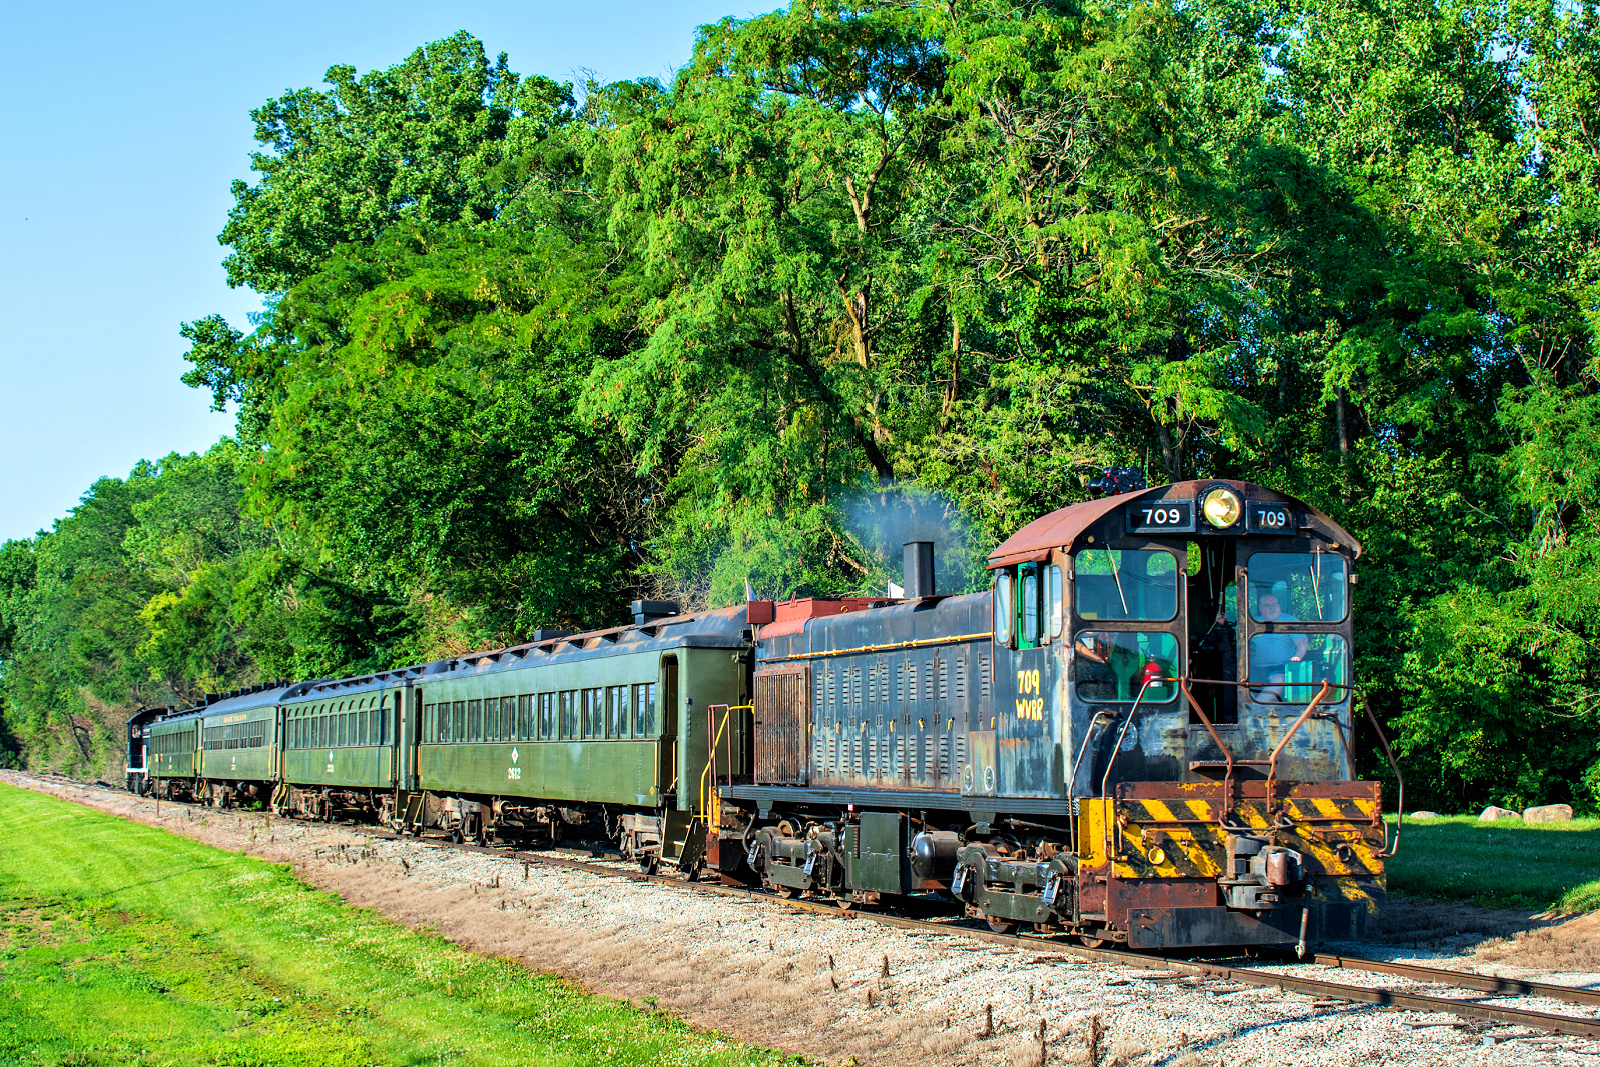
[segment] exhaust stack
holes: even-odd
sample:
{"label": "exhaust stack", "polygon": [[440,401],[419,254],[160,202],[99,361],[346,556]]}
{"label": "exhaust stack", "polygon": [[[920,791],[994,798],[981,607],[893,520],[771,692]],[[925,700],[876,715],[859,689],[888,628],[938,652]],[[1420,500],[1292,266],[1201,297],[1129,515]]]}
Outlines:
{"label": "exhaust stack", "polygon": [[910,600],[935,595],[934,546],[929,540],[904,543],[904,596]]}

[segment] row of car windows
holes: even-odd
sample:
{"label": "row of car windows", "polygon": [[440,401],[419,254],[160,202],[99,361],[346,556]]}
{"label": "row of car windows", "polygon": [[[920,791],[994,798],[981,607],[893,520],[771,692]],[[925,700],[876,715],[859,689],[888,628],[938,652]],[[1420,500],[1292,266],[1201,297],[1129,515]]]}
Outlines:
{"label": "row of car windows", "polygon": [[310,749],[387,745],[393,742],[393,710],[384,706],[381,695],[356,700],[332,702],[289,709],[289,748]]}
{"label": "row of car windows", "polygon": [[258,748],[265,746],[269,723],[265,720],[204,728],[202,746],[206,750],[228,750]]}
{"label": "row of car windows", "polygon": [[154,753],[162,755],[171,755],[191,753],[194,747],[194,729],[188,729],[153,734],[151,740],[151,749]]}
{"label": "row of car windows", "polygon": [[655,683],[641,683],[428,704],[424,706],[423,739],[430,743],[456,743],[653,738],[659,734]]}

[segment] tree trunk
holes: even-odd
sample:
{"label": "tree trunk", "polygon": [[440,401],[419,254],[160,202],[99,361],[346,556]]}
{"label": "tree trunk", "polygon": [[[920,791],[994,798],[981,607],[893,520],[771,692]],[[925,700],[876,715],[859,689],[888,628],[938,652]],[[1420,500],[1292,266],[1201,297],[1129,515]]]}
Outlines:
{"label": "tree trunk", "polygon": [[1169,481],[1174,483],[1182,480],[1182,443],[1181,436],[1175,436],[1165,424],[1157,421],[1156,428]]}
{"label": "tree trunk", "polygon": [[947,429],[951,412],[958,393],[962,337],[960,321],[954,321],[951,346],[951,373],[942,412],[941,430]]}

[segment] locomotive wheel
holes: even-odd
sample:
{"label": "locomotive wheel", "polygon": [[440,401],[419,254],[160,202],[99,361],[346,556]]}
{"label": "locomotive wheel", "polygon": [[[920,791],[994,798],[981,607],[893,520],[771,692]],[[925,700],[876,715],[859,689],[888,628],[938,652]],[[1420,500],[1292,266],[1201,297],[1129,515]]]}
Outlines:
{"label": "locomotive wheel", "polygon": [[799,890],[795,887],[783,885],[774,886],[774,891],[777,896],[783,899],[794,899],[799,896]]}
{"label": "locomotive wheel", "polygon": [[985,916],[988,926],[994,933],[1001,934],[1012,934],[1016,931],[1017,927],[1016,923],[1000,919],[990,916]]}
{"label": "locomotive wheel", "polygon": [[1105,939],[1092,937],[1085,935],[1077,935],[1076,939],[1085,947],[1094,950],[1102,948],[1109,942]]}
{"label": "locomotive wheel", "polygon": [[639,858],[639,862],[642,872],[648,876],[656,876],[659,872],[659,857],[651,853],[642,853]]}

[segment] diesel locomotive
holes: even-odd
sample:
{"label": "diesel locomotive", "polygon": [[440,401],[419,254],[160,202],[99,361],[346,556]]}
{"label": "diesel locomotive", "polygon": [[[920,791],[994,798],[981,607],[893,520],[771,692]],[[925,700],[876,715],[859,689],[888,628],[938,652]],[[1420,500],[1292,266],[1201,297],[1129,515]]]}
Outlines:
{"label": "diesel locomotive", "polygon": [[1359,936],[1382,904],[1388,839],[1379,784],[1355,778],[1350,608],[1361,544],[1309,504],[1243,481],[1194,481],[1149,488],[1109,478],[1110,495],[1060,509],[1023,527],[991,553],[986,592],[937,595],[931,543],[907,544],[905,595],[891,598],[808,598],[681,615],[671,603],[636,601],[633,625],[584,633],[538,632],[531,643],[355,678],[269,684],[183,709],[147,709],[130,720],[130,789],[216,804],[256,803],[297,818],[367,818],[397,830],[480,841],[606,837],[639,864],[865,907],[913,895],[949,900],[999,930],[1029,929],[1143,949],[1298,946]]}

